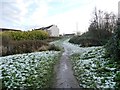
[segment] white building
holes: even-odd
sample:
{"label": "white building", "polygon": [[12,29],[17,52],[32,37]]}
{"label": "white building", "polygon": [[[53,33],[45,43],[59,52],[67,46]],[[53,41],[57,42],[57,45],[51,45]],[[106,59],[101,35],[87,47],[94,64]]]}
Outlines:
{"label": "white building", "polygon": [[51,25],[51,27],[47,29],[47,32],[50,34],[48,35],[55,37],[53,36],[58,37],[59,37],[59,28],[55,25]]}
{"label": "white building", "polygon": [[49,33],[50,36],[55,37],[59,37],[59,27],[58,29],[57,25],[51,25],[47,27],[43,27],[35,30],[44,30]]}

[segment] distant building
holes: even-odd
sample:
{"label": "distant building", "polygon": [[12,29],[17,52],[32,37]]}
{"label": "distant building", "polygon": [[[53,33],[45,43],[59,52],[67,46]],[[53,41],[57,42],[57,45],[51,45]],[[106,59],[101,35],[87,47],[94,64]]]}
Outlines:
{"label": "distant building", "polygon": [[37,30],[43,30],[49,33],[50,36],[55,37],[59,37],[59,28],[55,25],[51,25],[47,27],[38,28],[40,29],[34,29]]}
{"label": "distant building", "polygon": [[0,28],[0,32],[7,31],[22,31],[20,30],[12,29],[4,28]]}
{"label": "distant building", "polygon": [[71,37],[71,36],[75,36],[75,33],[71,33],[73,34],[64,34],[64,36]]}
{"label": "distant building", "polygon": [[47,29],[47,30],[50,35],[50,36],[54,36],[59,37],[59,28],[55,25],[51,25],[51,27]]}

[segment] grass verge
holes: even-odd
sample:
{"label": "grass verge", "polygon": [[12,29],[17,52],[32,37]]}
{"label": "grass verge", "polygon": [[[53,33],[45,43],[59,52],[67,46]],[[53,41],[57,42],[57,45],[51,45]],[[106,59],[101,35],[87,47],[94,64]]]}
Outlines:
{"label": "grass verge", "polygon": [[[109,59],[111,58],[106,58],[105,55],[105,49],[102,47],[98,47],[100,48],[97,48],[93,50],[88,52],[84,52],[84,53],[80,55],[79,53],[77,54],[73,54],[71,57],[71,59],[73,66],[74,73],[78,81],[80,86],[84,88],[92,88],[96,89],[107,88],[118,88],[119,82],[117,81],[119,79],[120,75],[118,74],[120,71],[117,67],[118,67],[117,63],[115,62],[113,62]],[[115,80],[116,76],[117,78],[117,80]]]}

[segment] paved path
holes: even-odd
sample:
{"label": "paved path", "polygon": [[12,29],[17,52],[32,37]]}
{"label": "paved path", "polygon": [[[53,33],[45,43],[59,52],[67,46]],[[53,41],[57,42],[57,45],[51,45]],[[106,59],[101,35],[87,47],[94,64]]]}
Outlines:
{"label": "paved path", "polygon": [[56,74],[54,82],[53,88],[79,88],[79,84],[78,84],[76,79],[74,75],[73,74],[72,66],[70,61],[69,58],[69,48],[65,45],[63,43],[64,50],[65,50],[61,57],[60,61],[55,67],[55,72]]}

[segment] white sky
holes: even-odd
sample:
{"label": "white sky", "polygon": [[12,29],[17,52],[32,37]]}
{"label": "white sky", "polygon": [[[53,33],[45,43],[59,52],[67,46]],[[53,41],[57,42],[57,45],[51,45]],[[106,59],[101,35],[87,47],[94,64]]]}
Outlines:
{"label": "white sky", "polygon": [[0,0],[0,27],[10,28],[26,30],[48,26],[52,24],[53,24],[57,25],[60,30],[60,33],[72,33],[76,31],[76,24],[78,24],[78,31],[83,32],[84,32],[87,30],[90,23],[90,19],[92,18],[92,13],[95,7],[98,7],[96,8],[104,11],[113,12],[116,14],[117,14],[118,8],[118,1],[120,0]]}

